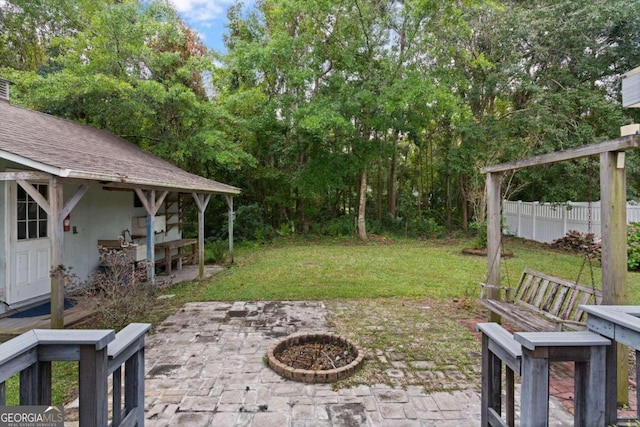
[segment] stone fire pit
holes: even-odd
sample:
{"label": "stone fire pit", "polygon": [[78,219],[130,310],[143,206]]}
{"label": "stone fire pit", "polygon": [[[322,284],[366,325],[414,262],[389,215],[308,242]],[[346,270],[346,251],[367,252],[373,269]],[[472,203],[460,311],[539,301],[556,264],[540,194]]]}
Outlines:
{"label": "stone fire pit", "polygon": [[332,334],[319,334],[306,334],[290,336],[276,343],[269,349],[267,354],[269,366],[277,373],[285,378],[300,382],[315,383],[331,383],[352,375],[363,361],[364,353],[357,345],[342,337]]}

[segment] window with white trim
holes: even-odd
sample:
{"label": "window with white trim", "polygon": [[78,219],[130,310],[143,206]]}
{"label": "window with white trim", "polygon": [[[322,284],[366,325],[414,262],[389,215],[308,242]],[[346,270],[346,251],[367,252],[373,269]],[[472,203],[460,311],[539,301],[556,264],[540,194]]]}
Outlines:
{"label": "window with white trim", "polygon": [[[19,185],[17,185],[17,240],[24,240],[47,237],[47,214],[27,192]],[[48,187],[46,184],[32,184],[43,197],[47,200]]]}

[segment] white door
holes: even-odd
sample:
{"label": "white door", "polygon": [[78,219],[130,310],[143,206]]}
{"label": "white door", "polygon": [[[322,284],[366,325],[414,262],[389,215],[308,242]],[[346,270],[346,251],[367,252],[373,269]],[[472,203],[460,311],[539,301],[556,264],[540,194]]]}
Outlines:
{"label": "white door", "polygon": [[[48,236],[48,219],[45,211],[27,194],[25,190],[14,182],[11,182],[10,187],[9,205],[10,211],[10,280],[7,291],[7,303],[13,304],[50,293],[50,240]],[[47,184],[32,184],[47,199]]]}

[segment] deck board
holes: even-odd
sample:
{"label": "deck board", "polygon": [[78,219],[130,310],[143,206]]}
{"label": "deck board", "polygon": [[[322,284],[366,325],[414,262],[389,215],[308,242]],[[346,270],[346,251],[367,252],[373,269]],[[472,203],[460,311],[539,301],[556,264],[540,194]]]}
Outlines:
{"label": "deck board", "polygon": [[[0,342],[3,342],[32,329],[46,329],[50,328],[51,314],[25,318],[0,318]],[[64,323],[65,327],[70,326],[86,318],[91,314],[89,309],[81,306],[81,303],[64,311]]]}

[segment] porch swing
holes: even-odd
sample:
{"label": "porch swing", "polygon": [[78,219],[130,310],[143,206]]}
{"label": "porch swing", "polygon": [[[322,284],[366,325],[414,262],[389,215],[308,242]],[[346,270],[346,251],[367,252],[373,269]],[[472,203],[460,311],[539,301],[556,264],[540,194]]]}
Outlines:
{"label": "porch swing", "polygon": [[[586,328],[586,314],[578,306],[585,304],[602,304],[602,292],[595,287],[592,257],[593,259],[592,246],[588,244],[586,253],[575,281],[573,282],[531,269],[525,268],[516,287],[511,287],[505,259],[504,266],[507,273],[507,282],[508,286],[481,284],[481,296],[479,302],[492,313],[492,317],[499,317],[526,331],[548,331],[581,330]],[[588,184],[587,236],[592,235],[592,206],[593,168],[590,162],[587,170]],[[579,280],[588,262],[590,273],[591,287],[580,284]],[[491,276],[491,269],[501,266],[490,260],[487,281]],[[498,259],[497,253],[487,255]],[[504,297],[500,295],[504,291]]]}

